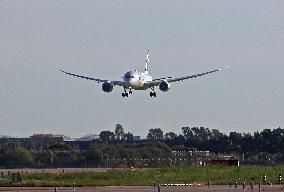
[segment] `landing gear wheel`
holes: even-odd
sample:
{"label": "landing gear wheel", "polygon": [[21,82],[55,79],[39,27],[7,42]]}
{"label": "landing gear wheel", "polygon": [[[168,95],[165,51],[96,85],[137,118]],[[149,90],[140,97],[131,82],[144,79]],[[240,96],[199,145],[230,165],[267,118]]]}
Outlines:
{"label": "landing gear wheel", "polygon": [[156,92],[150,92],[150,97],[156,97]]}
{"label": "landing gear wheel", "polygon": [[128,97],[128,93],[122,93],[122,97]]}

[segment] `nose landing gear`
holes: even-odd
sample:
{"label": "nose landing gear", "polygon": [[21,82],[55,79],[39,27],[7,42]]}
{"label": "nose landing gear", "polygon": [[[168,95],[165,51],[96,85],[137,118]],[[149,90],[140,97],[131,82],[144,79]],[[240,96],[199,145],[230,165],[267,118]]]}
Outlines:
{"label": "nose landing gear", "polygon": [[154,91],[154,87],[150,87],[153,92],[150,92],[150,97],[156,97],[156,92]]}
{"label": "nose landing gear", "polygon": [[131,95],[133,93],[131,89],[130,88],[129,93],[127,93],[126,88],[125,86],[124,88],[124,92],[122,93],[122,97],[128,97],[130,93]]}

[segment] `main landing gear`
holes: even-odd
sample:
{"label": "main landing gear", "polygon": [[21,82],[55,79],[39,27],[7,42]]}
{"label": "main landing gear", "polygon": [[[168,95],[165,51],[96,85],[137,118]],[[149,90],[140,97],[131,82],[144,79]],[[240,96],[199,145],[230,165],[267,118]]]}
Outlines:
{"label": "main landing gear", "polygon": [[[130,89],[128,93],[127,92],[126,88],[124,86],[124,92],[122,93],[122,97],[127,97],[132,94],[133,94],[133,91]],[[150,93],[150,97],[156,97],[157,96],[155,90],[154,92],[154,87],[150,87],[152,91]]]}
{"label": "main landing gear", "polygon": [[128,93],[122,93],[122,97],[128,97]]}
{"label": "main landing gear", "polygon": [[154,87],[149,87],[151,88],[153,92],[150,92],[150,97],[156,97],[156,92],[154,91]]}

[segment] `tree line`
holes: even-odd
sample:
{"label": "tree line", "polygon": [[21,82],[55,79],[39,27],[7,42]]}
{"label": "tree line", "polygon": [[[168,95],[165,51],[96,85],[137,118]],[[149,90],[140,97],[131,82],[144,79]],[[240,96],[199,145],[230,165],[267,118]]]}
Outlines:
{"label": "tree line", "polygon": [[[208,150],[214,153],[257,153],[264,152],[272,154],[280,153],[284,153],[284,129],[280,128],[272,129],[265,129],[261,132],[257,131],[253,133],[247,133],[231,132],[228,134],[223,133],[216,129],[211,129],[203,127],[181,127],[182,134],[178,134],[171,132],[164,133],[161,128],[153,128],[149,130],[147,136],[146,141],[157,141],[162,142],[166,144],[171,148],[184,147],[196,150]],[[105,135],[105,131],[101,131],[100,138],[95,141],[97,142],[108,143],[133,143],[133,135],[130,133],[125,134],[122,125],[116,124],[115,132],[107,131],[109,133]]]}
{"label": "tree line", "polygon": [[218,155],[222,154],[227,155],[232,154],[244,160],[255,161],[255,162],[265,160],[280,162],[284,162],[284,129],[280,128],[274,129],[265,129],[261,132],[247,133],[230,132],[229,134],[223,133],[216,129],[211,129],[203,127],[181,127],[181,134],[177,134],[173,132],[164,133],[161,128],[154,128],[149,130],[146,139],[140,140],[134,140],[133,134],[129,132],[125,132],[122,124],[117,124],[114,131],[103,131],[99,134],[99,138],[92,141],[86,149],[81,149],[76,145],[70,145],[64,142],[63,138],[49,138],[41,141],[37,141],[31,138],[0,138],[0,168],[27,167],[87,167],[110,166],[109,162],[124,162],[125,165],[131,165],[132,161],[139,159],[144,160],[152,161],[156,159],[166,159],[173,158],[171,151],[210,151],[213,155]]}

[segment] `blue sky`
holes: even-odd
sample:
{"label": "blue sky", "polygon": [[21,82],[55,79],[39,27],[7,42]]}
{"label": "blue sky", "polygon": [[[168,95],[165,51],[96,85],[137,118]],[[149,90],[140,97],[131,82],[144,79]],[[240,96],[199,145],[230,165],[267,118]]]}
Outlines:
{"label": "blue sky", "polygon": [[[145,136],[150,128],[161,128],[166,132],[172,131],[180,134],[181,126],[201,126],[218,129],[224,132],[236,131],[243,132],[251,132],[268,128],[283,127],[284,121],[283,87],[284,55],[284,1],[269,1],[256,0],[216,1],[134,1],[126,0],[116,1],[30,0],[21,1],[3,0],[0,3],[0,134],[16,136],[28,136],[34,133],[50,133],[80,136],[90,133],[98,133],[102,130],[113,130],[116,123],[121,123],[126,130],[138,135]],[[100,84],[70,77],[59,72],[60,69],[104,79],[119,80],[126,71],[133,69],[143,70],[144,66],[146,49],[150,49],[150,74],[155,78],[167,76],[191,75],[229,65],[230,70],[183,82],[173,83],[168,93],[157,92],[158,98],[149,98],[149,92],[137,91],[127,99],[121,97],[122,88],[116,87],[110,94],[102,93]]]}

